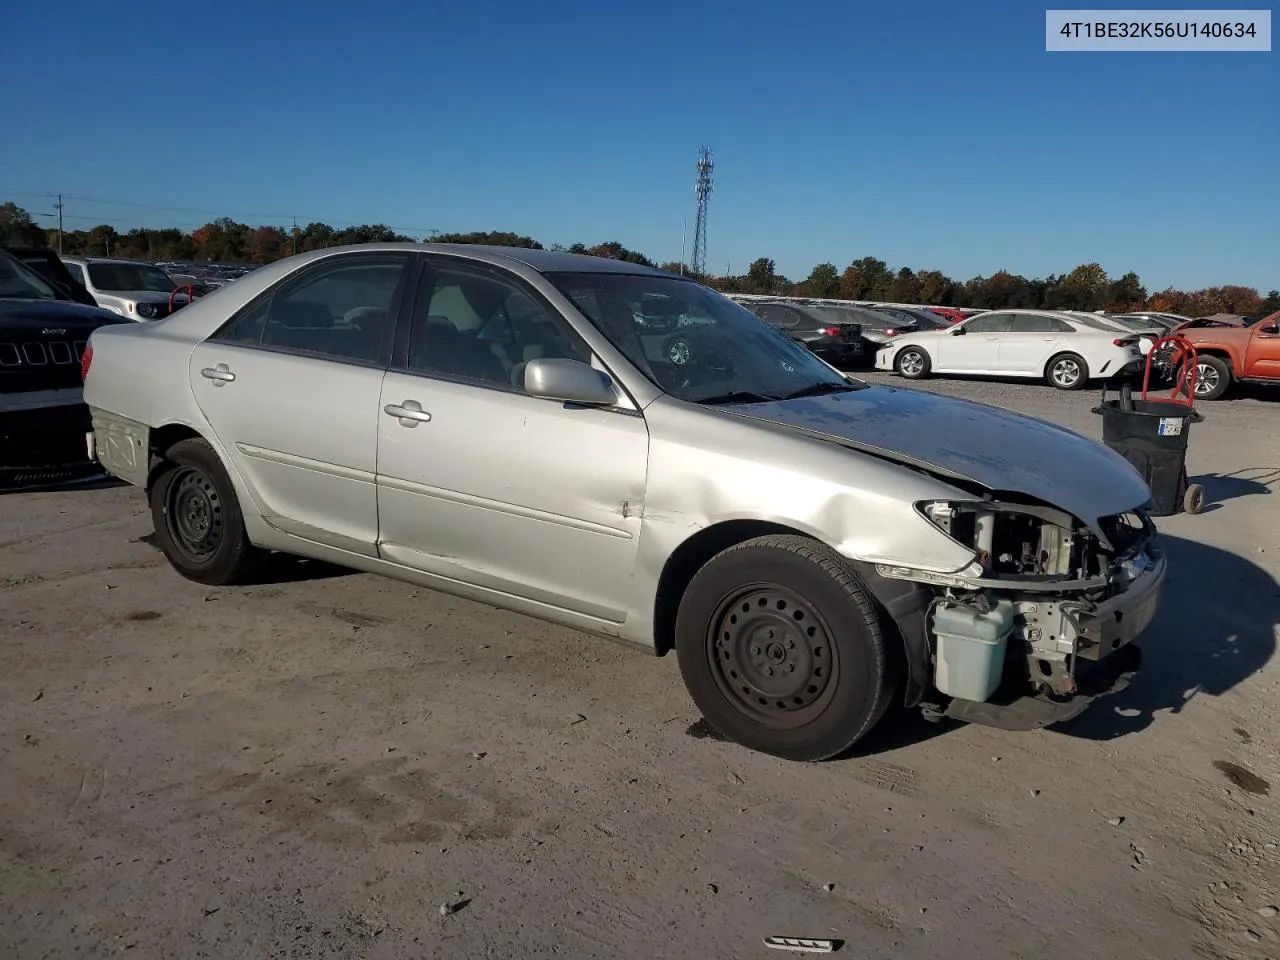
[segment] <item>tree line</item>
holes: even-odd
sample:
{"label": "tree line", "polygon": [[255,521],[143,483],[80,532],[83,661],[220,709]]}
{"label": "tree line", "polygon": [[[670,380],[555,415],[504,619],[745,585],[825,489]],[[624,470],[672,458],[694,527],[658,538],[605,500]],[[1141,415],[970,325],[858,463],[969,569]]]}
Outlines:
{"label": "tree line", "polygon": [[[937,270],[892,269],[885,261],[870,256],[854,260],[841,270],[831,262],[816,265],[805,279],[795,282],[778,273],[774,259],[762,257],[752,261],[743,275],[697,277],[720,291],[836,299],[884,301],[986,309],[1025,308],[1128,311],[1150,309],[1197,317],[1220,313],[1267,315],[1280,309],[1280,291],[1272,290],[1263,296],[1254,288],[1231,285],[1188,291],[1170,288],[1150,294],[1133,271],[1112,279],[1097,262],[1081,265],[1066,273],[1033,279],[1003,271],[958,281]],[[337,228],[318,221],[294,227],[249,225],[221,217],[187,233],[177,228],[134,228],[122,234],[108,224],[61,232],[61,249],[67,255],[94,255],[145,259],[264,264],[297,253],[350,244],[423,240],[545,249],[533,238],[508,232],[441,233],[425,238],[407,237],[380,223]],[[58,250],[58,230],[40,227],[26,210],[11,202],[0,204],[0,244],[12,246],[48,246]],[[551,245],[547,248],[653,266],[675,273],[692,273],[678,261],[658,263],[616,241],[594,244]]]}

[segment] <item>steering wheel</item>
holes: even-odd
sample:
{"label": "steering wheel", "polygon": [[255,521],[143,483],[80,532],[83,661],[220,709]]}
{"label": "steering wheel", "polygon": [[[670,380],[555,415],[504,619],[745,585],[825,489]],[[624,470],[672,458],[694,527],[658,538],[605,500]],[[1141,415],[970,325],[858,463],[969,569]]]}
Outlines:
{"label": "steering wheel", "polygon": [[714,379],[730,379],[736,370],[723,341],[723,335],[707,328],[689,327],[663,338],[661,349],[662,356],[688,384],[696,374],[712,374]]}

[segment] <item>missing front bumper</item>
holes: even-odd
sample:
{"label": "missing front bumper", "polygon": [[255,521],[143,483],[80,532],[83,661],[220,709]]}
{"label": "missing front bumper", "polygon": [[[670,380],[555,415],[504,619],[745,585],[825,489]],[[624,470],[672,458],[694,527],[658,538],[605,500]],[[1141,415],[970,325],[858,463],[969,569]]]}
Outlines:
{"label": "missing front bumper", "polygon": [[1142,654],[1139,645],[1130,643],[1108,658],[1091,663],[1091,667],[1077,670],[1077,693],[1066,697],[1057,697],[1046,694],[1002,696],[999,692],[989,700],[982,702],[954,698],[945,704],[922,703],[921,708],[926,719],[933,720],[951,719],[1018,732],[1035,730],[1073,719],[1085,711],[1094,701],[1124,691],[1141,667]]}

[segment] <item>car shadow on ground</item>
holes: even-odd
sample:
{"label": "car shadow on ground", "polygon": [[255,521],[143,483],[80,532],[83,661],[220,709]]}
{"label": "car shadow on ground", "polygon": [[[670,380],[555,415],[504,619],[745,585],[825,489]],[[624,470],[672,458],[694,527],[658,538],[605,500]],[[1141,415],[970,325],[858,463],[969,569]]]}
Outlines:
{"label": "car shadow on ground", "polygon": [[1280,487],[1280,467],[1275,468],[1245,468],[1229,474],[1205,474],[1189,478],[1189,483],[1199,484],[1204,488],[1205,504],[1202,512],[1207,513],[1219,508],[1224,501],[1252,495],[1266,495],[1273,492],[1273,487]]}
{"label": "car shadow on ground", "polygon": [[1261,670],[1276,653],[1275,628],[1280,622],[1280,586],[1270,573],[1242,556],[1168,534],[1160,536],[1170,564],[1158,615],[1138,640],[1143,652],[1142,667],[1126,690],[1099,700],[1075,720],[1050,728],[1058,733],[1090,740],[1109,740],[1135,733],[1157,722],[1160,711],[1179,713],[1185,704],[1199,696],[1220,696]]}
{"label": "car shadow on ground", "polygon": [[[254,580],[255,585],[271,585],[328,579],[357,574],[359,571],[318,560],[300,557],[274,551],[270,556],[264,568]],[[147,545],[158,551],[162,550],[156,539],[156,534],[153,532],[137,538],[137,542]]]}
{"label": "car shadow on ground", "polygon": [[82,481],[53,483],[36,485],[26,485],[18,487],[0,489],[0,496],[14,496],[22,494],[51,493],[76,493],[84,491],[105,490],[127,485],[126,482],[112,476],[103,476],[90,478]]}

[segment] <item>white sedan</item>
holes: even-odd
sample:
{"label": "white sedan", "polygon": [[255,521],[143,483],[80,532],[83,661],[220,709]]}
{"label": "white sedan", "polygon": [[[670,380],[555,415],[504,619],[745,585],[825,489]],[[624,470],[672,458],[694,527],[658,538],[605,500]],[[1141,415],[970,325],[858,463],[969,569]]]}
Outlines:
{"label": "white sedan", "polygon": [[1143,358],[1138,335],[1105,329],[1065,313],[1031,310],[1002,310],[983,313],[945,329],[897,336],[877,352],[875,368],[895,372],[908,379],[922,379],[932,373],[1010,377],[1042,378],[1060,390],[1082,389],[1090,380],[1132,374],[1142,368]]}

